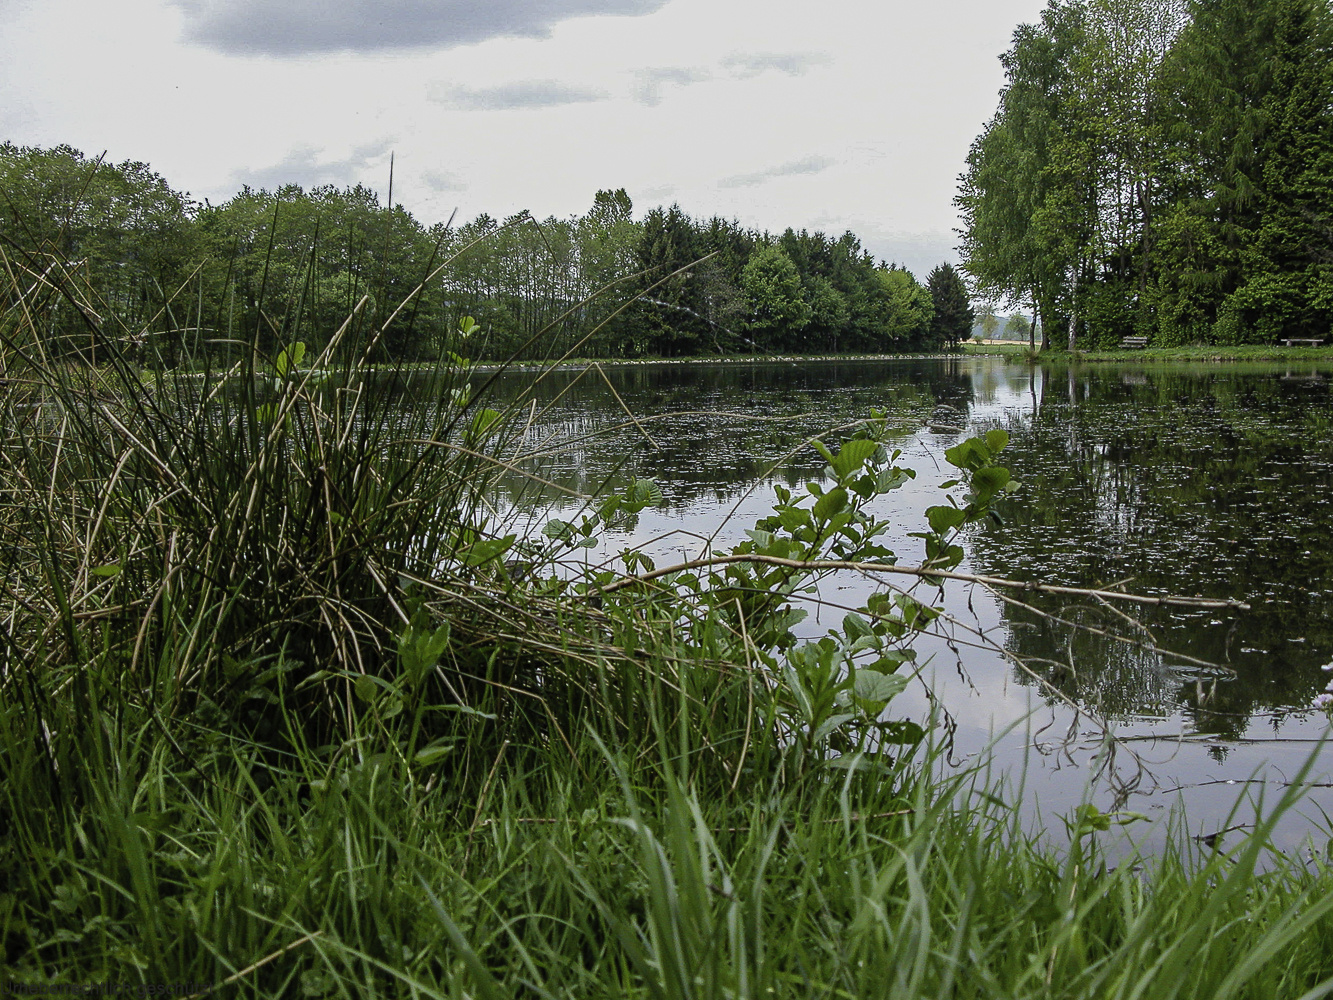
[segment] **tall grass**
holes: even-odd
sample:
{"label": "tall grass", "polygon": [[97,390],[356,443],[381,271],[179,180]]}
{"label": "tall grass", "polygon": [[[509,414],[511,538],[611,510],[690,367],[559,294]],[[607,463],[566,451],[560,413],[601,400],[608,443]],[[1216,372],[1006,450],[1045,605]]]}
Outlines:
{"label": "tall grass", "polygon": [[[850,744],[842,754],[806,753],[779,721],[784,695],[736,618],[693,619],[708,609],[568,583],[553,572],[555,542],[522,540],[489,505],[497,477],[513,474],[526,399],[492,409],[479,379],[450,356],[425,378],[431,402],[408,408],[371,359],[385,323],[354,313],[317,357],[298,358],[299,323],[270,351],[259,335],[232,345],[238,363],[186,378],[131,361],[97,311],[96,291],[63,279],[19,280],[26,263],[10,260],[0,432],[0,575],[5,651],[0,680],[0,943],[6,984],[211,984],[214,995],[336,997],[1252,997],[1326,995],[1332,974],[1329,872],[1266,852],[1270,824],[1296,801],[1289,791],[1233,851],[1202,852],[1184,835],[1158,864],[1105,866],[1094,829],[1075,823],[1064,849],[1024,831],[1000,784],[943,767],[938,752]],[[85,307],[99,366],[46,354],[40,316],[51,295]],[[162,320],[166,328],[205,326],[189,315]]]}

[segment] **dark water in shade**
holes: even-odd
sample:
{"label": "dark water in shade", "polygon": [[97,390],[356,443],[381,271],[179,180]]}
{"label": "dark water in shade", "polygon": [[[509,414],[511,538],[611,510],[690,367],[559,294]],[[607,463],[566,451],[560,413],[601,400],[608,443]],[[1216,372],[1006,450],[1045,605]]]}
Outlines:
{"label": "dark water in shade", "polygon": [[[1116,612],[1089,600],[1027,598],[1037,611],[1014,608],[980,588],[951,587],[944,605],[959,623],[951,635],[924,642],[922,680],[890,706],[890,715],[926,718],[932,691],[954,719],[955,756],[974,759],[989,745],[1024,813],[1058,831],[1094,776],[1100,717],[1122,738],[1115,769],[1124,781],[1140,780],[1122,807],[1158,819],[1179,805],[1190,832],[1204,834],[1254,818],[1250,806],[1227,818],[1240,795],[1275,794],[1317,749],[1329,720],[1307,706],[1333,676],[1321,669],[1333,656],[1333,369],[1254,365],[1114,365],[1037,369],[998,358],[959,357],[882,361],[632,365],[547,374],[532,388],[537,402],[523,448],[546,452],[527,466],[552,482],[585,494],[637,474],[660,483],[666,503],[585,555],[590,562],[609,561],[626,545],[643,545],[660,564],[739,540],[773,502],[772,482],[797,485],[819,477],[824,462],[808,447],[789,455],[808,435],[887,409],[916,482],[876,503],[896,523],[888,542],[903,562],[919,561],[924,508],[939,501],[939,483],[951,477],[942,452],[964,436],[1000,426],[1012,433],[1005,462],[1024,489],[1003,508],[1004,524],[972,531],[963,568],[984,574],[1086,587],[1242,599],[1253,607],[1242,613],[1144,608],[1134,613],[1147,632],[1135,632]],[[1330,836],[1321,812],[1333,812],[1332,781],[1322,753],[1310,777],[1311,793],[1278,830],[1278,845],[1295,851],[1312,835],[1321,850]],[[553,491],[515,484],[509,500],[516,509],[570,518],[578,503]],[[866,580],[851,576],[828,583],[819,596],[831,605],[858,606],[871,590]],[[1056,618],[1143,637],[1178,657],[1069,628]],[[841,622],[843,611],[825,606],[802,625],[810,638]],[[925,424],[942,403],[954,411],[964,431],[933,430]],[[532,385],[535,373],[514,372],[500,378],[501,397]],[[1116,784],[1101,777],[1092,796],[1103,809],[1117,804]],[[1150,844],[1162,836],[1161,822],[1130,828]],[[996,648],[986,648],[967,629],[982,633]]]}

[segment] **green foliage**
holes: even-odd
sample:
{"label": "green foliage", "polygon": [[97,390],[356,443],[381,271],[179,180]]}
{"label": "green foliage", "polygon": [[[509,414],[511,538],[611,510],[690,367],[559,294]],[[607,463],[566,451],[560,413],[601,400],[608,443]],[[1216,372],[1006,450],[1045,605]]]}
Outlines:
{"label": "green foliage", "polygon": [[793,263],[779,245],[758,249],[750,258],[741,272],[740,281],[749,305],[748,327],[757,333],[768,334],[772,343],[795,343],[798,335],[811,320],[812,310],[803,293],[800,274]]}
{"label": "green foliage", "polygon": [[983,293],[1034,303],[1047,327],[1068,325],[1071,350],[1083,336],[1095,347],[1111,347],[1124,335],[1150,336],[1165,347],[1205,341],[1232,345],[1328,335],[1333,324],[1328,295],[1329,200],[1333,179],[1333,73],[1327,53],[1333,41],[1333,15],[1320,0],[1173,3],[1051,0],[1039,24],[1022,26],[1003,61],[1009,78],[995,117],[973,146],[957,200],[965,220],[965,266]]}
{"label": "green foliage", "polygon": [[928,290],[919,284],[911,274],[904,269],[892,267],[875,272],[876,283],[872,297],[884,340],[880,349],[927,349],[929,345],[929,333],[933,312],[933,302]]}
{"label": "green foliage", "polygon": [[935,268],[930,274],[927,284],[932,304],[932,312],[929,337],[937,346],[951,349],[969,338],[976,318],[969,300],[966,284],[950,264],[944,263]]}

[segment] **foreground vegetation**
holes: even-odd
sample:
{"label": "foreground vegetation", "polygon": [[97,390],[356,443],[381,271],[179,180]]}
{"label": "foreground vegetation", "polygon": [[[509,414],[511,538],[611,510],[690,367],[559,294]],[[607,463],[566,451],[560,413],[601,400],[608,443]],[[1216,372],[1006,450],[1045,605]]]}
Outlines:
{"label": "foreground vegetation", "polygon": [[[893,701],[913,677],[915,637],[941,620],[933,596],[962,557],[957,534],[986,520],[1014,484],[998,460],[1008,441],[1002,430],[960,443],[945,455],[959,470],[952,498],[923,511],[924,565],[898,566],[872,502],[911,477],[896,465],[887,413],[811,441],[828,463],[822,483],[777,492],[773,510],[738,547],[665,568],[635,549],[585,563],[600,534],[661,499],[655,483],[634,477],[607,484],[575,517],[526,534],[492,504],[498,479],[526,474],[528,399],[489,406],[488,376],[459,355],[479,330],[465,318],[429,373],[372,369],[399,309],[370,316],[361,300],[330,336],[264,349],[264,326],[187,359],[203,377],[173,378],[150,353],[144,370],[95,321],[96,288],[68,268],[45,282],[8,260],[16,280],[0,331],[6,377],[0,402],[0,570],[5,652],[0,682],[0,940],[7,989],[51,984],[179,984],[234,996],[607,997],[1220,997],[1321,996],[1333,989],[1330,869],[1268,852],[1268,831],[1299,794],[1290,789],[1235,846],[1206,852],[1182,833],[1163,859],[1108,867],[1098,841],[1125,817],[1086,807],[1066,819],[1065,835],[1037,840],[1019,826],[1012,789],[940,763],[938,720],[894,718]],[[879,591],[818,641],[797,638],[806,588],[848,566],[883,578]],[[79,314],[99,367],[52,355],[37,304],[51,287]],[[429,404],[403,405],[401,382],[427,378]],[[197,309],[160,322],[203,328]]]}

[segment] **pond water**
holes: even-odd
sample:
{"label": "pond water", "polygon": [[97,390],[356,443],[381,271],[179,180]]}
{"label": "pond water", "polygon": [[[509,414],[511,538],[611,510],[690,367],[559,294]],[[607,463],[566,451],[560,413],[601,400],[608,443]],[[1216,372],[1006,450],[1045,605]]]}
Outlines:
{"label": "pond water", "polygon": [[[1308,706],[1329,681],[1333,639],[1333,370],[1304,366],[1137,364],[1042,369],[1000,358],[949,357],[884,360],[610,365],[588,371],[505,373],[497,382],[500,397],[528,388],[538,402],[524,447],[544,453],[530,466],[551,482],[586,495],[634,475],[657,480],[666,502],[585,555],[590,562],[609,560],[626,545],[644,546],[659,563],[737,541],[773,504],[773,483],[796,485],[819,478],[824,461],[802,443],[809,435],[866,418],[873,407],[890,412],[904,464],[919,473],[909,486],[877,501],[876,512],[895,519],[888,544],[904,563],[920,561],[925,507],[940,502],[939,484],[951,476],[943,451],[963,437],[1001,426],[1012,435],[1003,460],[1024,488],[1003,506],[1003,523],[970,531],[963,571],[1073,586],[1238,599],[1251,603],[1248,613],[1146,608],[1133,610],[1144,633],[1094,601],[1025,595],[1034,610],[1012,606],[980,587],[950,586],[943,603],[957,624],[920,646],[921,680],[891,704],[890,715],[925,720],[936,698],[952,717],[955,760],[991,758],[1025,816],[1058,830],[1094,780],[1093,802],[1161,818],[1175,810],[1198,836],[1253,821],[1252,807],[1230,815],[1238,800],[1275,794],[1319,748],[1329,720]],[[1330,769],[1317,757],[1307,799],[1278,829],[1278,846],[1298,851],[1313,833],[1321,850],[1329,836],[1322,812],[1333,809]],[[817,637],[870,594],[870,582],[850,574],[824,586],[819,607],[801,627]],[[514,508],[570,519],[578,506],[567,495],[514,483]],[[1144,637],[1151,648],[1068,628],[1055,618]],[[1111,770],[1099,770],[1102,720],[1120,739]],[[1159,822],[1130,828],[1149,847],[1164,834]],[[938,591],[917,592],[933,604]]]}

